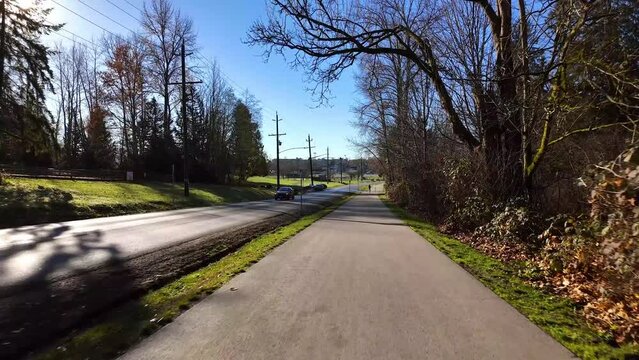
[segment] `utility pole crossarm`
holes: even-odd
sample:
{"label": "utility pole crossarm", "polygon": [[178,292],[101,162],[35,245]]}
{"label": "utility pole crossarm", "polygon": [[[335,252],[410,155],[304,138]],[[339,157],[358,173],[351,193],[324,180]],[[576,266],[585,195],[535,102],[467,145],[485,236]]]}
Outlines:
{"label": "utility pole crossarm", "polygon": [[[199,80],[197,81],[185,81],[184,84],[200,84],[204,82],[200,80]],[[181,85],[184,83],[182,82],[170,82],[169,85]]]}

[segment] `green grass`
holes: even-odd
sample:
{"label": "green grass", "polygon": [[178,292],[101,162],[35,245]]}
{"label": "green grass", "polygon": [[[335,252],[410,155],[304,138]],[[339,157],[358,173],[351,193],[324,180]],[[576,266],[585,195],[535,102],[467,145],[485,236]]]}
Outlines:
{"label": "green grass", "polygon": [[[255,176],[248,178],[248,182],[252,184],[259,185],[274,185],[278,182],[275,176]],[[280,184],[283,186],[290,186],[296,188],[301,187],[300,178],[288,178],[280,177]],[[338,182],[314,181],[315,185],[320,183],[325,184],[330,188],[340,187],[345,185]],[[310,179],[303,179],[303,186],[311,185]]]}
{"label": "green grass", "polygon": [[313,214],[308,215],[290,224],[258,237],[240,248],[235,252],[224,257],[218,261],[180,278],[158,289],[150,292],[141,298],[118,309],[97,324],[63,341],[53,348],[37,355],[36,359],[50,360],[65,359],[109,359],[113,358],[143,338],[151,334],[172,320],[203,297],[212,293],[236,275],[258,261],[275,248],[323,217],[348,200],[350,197],[343,197],[332,205]]}
{"label": "green grass", "polygon": [[605,336],[588,327],[585,322],[578,313],[576,306],[568,300],[544,292],[531,286],[518,276],[518,267],[506,264],[494,259],[455,239],[443,235],[432,225],[411,215],[387,200],[383,199],[388,207],[416,232],[427,240],[434,246],[454,261],[459,264],[500,297],[509,303],[531,321],[575,354],[583,359],[629,359],[639,357],[639,345],[612,346]]}
{"label": "green grass", "polygon": [[12,178],[7,180],[6,184],[0,185],[0,227],[4,227],[103,216],[108,216],[175,209],[188,207],[205,206],[236,202],[266,199],[272,197],[274,191],[253,186],[228,186],[208,184],[193,184],[189,198],[183,197],[183,188],[182,184],[162,183],[141,183],[113,182]]}

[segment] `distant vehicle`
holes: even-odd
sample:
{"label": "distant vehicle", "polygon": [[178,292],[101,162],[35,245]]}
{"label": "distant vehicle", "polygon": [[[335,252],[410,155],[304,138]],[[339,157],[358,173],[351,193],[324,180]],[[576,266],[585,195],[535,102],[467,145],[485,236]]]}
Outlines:
{"label": "distant vehicle", "polygon": [[313,190],[316,191],[322,191],[326,189],[328,187],[324,184],[317,184],[313,186]]}
{"label": "distant vehicle", "polygon": [[281,187],[276,191],[274,199],[277,200],[294,200],[295,197],[293,188],[289,187]]}

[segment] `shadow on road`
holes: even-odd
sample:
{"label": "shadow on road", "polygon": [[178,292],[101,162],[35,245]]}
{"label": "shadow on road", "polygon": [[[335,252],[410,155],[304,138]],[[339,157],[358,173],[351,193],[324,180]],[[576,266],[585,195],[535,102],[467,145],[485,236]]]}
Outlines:
{"label": "shadow on road", "polygon": [[[102,235],[101,231],[95,231],[65,236],[70,230],[69,226],[57,224],[30,227],[23,238],[10,244],[0,242],[0,358],[13,359],[21,357],[63,335],[71,329],[89,322],[91,316],[131,294],[131,283],[128,269],[120,261],[118,248],[107,246],[101,242]],[[73,268],[75,259],[86,256],[101,256],[109,265],[108,275],[98,270],[77,274],[56,280],[52,279],[58,270],[65,268]],[[40,257],[33,255],[46,248],[46,256]],[[20,272],[22,276],[16,277],[15,272]]]}

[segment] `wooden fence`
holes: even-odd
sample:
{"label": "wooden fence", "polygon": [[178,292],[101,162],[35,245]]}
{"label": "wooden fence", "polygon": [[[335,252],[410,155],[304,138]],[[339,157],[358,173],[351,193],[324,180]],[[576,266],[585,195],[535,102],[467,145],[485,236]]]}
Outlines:
{"label": "wooden fence", "polygon": [[118,170],[103,170],[81,169],[60,169],[44,167],[23,167],[12,165],[6,165],[0,164],[0,171],[11,177],[39,178],[60,179],[86,180],[99,181],[126,181],[126,171]]}

